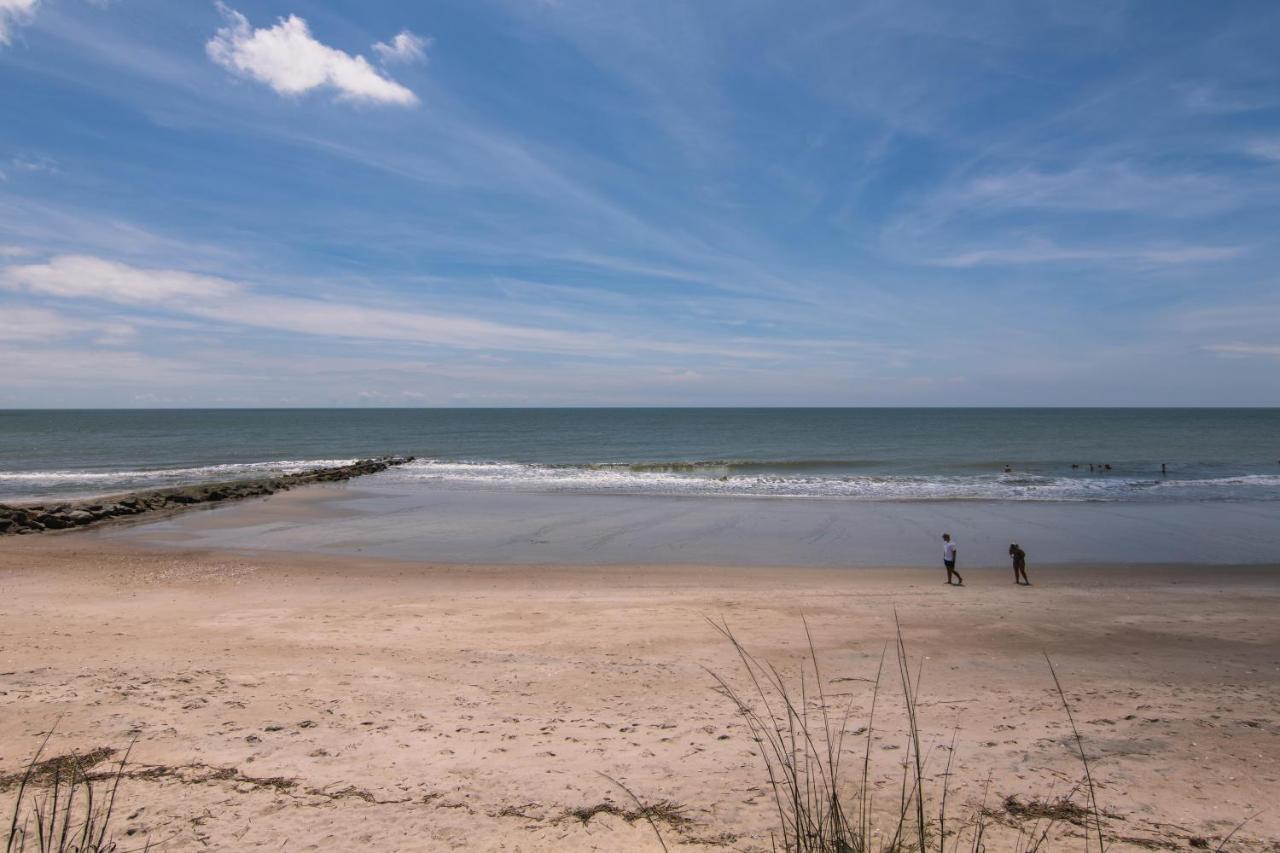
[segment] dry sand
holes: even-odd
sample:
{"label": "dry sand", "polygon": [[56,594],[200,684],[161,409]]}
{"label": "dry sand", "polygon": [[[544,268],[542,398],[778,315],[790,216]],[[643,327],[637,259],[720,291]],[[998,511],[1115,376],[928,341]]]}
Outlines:
{"label": "dry sand", "polygon": [[[920,709],[925,741],[936,745],[926,774],[939,783],[952,727],[958,725],[951,813],[987,800],[999,822],[1017,823],[1001,803],[1062,795],[1081,774],[1041,650],[1057,664],[1090,752],[1115,851],[1153,845],[1177,850],[1227,835],[1240,820],[1269,808],[1241,830],[1226,849],[1279,849],[1280,821],[1280,571],[1275,567],[1031,567],[1033,588],[1014,587],[1008,570],[967,570],[967,588],[945,587],[940,570],[664,567],[450,567],[347,557],[162,550],[75,535],[5,540],[0,557],[0,775],[20,770],[43,733],[59,720],[48,754],[122,747],[137,737],[118,815],[119,830],[165,842],[163,850],[658,850],[651,828],[602,811],[584,821],[572,812],[610,803],[622,812],[635,806],[603,773],[622,781],[644,801],[676,803],[689,822],[659,822],[670,848],[768,850],[773,807],[752,741],[706,670],[740,677],[732,651],[705,620],[725,618],[754,652],[794,674],[805,650],[801,614],[807,618],[821,656],[825,689],[839,702],[853,702],[850,732],[862,726],[876,668],[898,610],[914,664],[923,665]],[[890,677],[880,704],[882,730],[872,749],[881,806],[896,803],[903,746],[900,691]],[[1080,828],[1065,822],[1049,849],[1080,849]],[[0,791],[0,809],[12,803],[12,786]]]}

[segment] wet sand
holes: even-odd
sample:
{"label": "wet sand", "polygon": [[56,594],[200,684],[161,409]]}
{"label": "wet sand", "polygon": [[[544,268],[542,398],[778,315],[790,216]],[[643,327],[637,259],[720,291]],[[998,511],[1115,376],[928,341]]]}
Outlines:
{"label": "wet sand", "polygon": [[371,556],[453,563],[577,565],[863,566],[936,566],[940,559],[940,534],[949,530],[960,544],[960,566],[1007,566],[1007,546],[1016,540],[1028,551],[1030,564],[1273,564],[1280,553],[1280,505],[1270,502],[1122,503],[1118,502],[872,501],[793,498],[745,498],[491,491],[383,481],[374,476],[350,484],[314,487],[259,500],[186,513],[143,527],[119,527],[101,534],[112,541],[164,543],[187,548],[231,548]]}
{"label": "wet sand", "polygon": [[[167,850],[659,850],[648,824],[607,813],[635,807],[603,773],[624,783],[645,802],[670,801],[688,821],[658,822],[671,849],[766,850],[774,814],[754,744],[707,670],[742,681],[732,651],[705,620],[725,618],[753,651],[794,675],[805,650],[801,614],[812,628],[831,702],[852,703],[851,733],[864,724],[873,677],[898,611],[914,666],[923,666],[920,709],[924,741],[935,746],[926,774],[936,795],[953,727],[959,726],[950,800],[953,816],[986,800],[997,822],[989,849],[1003,851],[1018,820],[1002,803],[1060,796],[1082,775],[1041,651],[1053,656],[1093,761],[1114,850],[1176,848],[1226,836],[1238,822],[1280,801],[1280,574],[1278,566],[1031,566],[1032,588],[1015,587],[1008,569],[967,569],[965,589],[944,586],[940,569],[692,566],[455,566],[351,556],[156,547],[173,536],[139,527],[124,541],[86,532],[9,541],[0,554],[0,775],[16,771],[56,719],[50,754],[123,746],[136,736],[134,776],[121,789],[120,829],[165,841]],[[890,676],[881,695],[872,753],[881,810],[897,801],[904,737],[900,690]],[[308,522],[322,536],[331,508],[303,500],[258,504],[263,524]],[[1272,809],[1241,828],[1226,850],[1275,850],[1280,813]],[[1080,849],[1080,828],[1066,821],[1049,849]],[[183,516],[213,528],[229,520],[221,511]]]}

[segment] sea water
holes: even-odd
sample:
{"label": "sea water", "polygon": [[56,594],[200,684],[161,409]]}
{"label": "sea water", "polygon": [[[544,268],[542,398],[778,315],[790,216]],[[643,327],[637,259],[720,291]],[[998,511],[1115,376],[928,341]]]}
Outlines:
{"label": "sea water", "polygon": [[817,498],[852,500],[1169,501],[1280,501],[1280,409],[855,408],[557,409],[0,410],[0,501],[110,493],[149,487],[267,475],[385,454],[415,455],[417,462],[375,476],[399,485],[513,491]]}

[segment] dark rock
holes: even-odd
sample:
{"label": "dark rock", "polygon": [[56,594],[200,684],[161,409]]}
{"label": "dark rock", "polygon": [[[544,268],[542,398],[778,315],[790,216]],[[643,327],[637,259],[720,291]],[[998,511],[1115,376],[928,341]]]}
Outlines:
{"label": "dark rock", "polygon": [[304,485],[323,482],[337,482],[385,470],[390,467],[413,461],[414,457],[384,457],[359,461],[348,465],[279,475],[268,478],[145,491],[113,497],[58,504],[0,505],[0,534],[22,534],[87,525],[105,519],[166,509],[171,511],[191,505],[262,496]]}

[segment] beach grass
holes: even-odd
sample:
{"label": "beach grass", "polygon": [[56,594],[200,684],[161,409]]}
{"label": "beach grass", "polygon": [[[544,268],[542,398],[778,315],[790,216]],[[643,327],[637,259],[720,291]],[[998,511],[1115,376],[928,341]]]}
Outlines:
{"label": "beach grass", "polygon": [[114,835],[112,825],[118,791],[132,747],[125,749],[113,772],[104,776],[90,772],[95,765],[115,755],[117,751],[106,748],[82,756],[74,752],[42,760],[53,732],[50,728],[21,776],[3,781],[16,783],[16,793],[7,829],[5,853],[125,853],[151,850],[150,839],[139,847],[123,848]]}
{"label": "beach grass", "polygon": [[[849,731],[854,699],[839,708],[825,692],[820,659],[806,621],[804,625],[807,652],[797,675],[787,679],[778,668],[751,653],[725,621],[708,620],[736,651],[746,686],[737,686],[727,677],[709,670],[720,692],[731,700],[757,746],[774,804],[773,850],[785,853],[979,853],[999,841],[998,849],[1032,853],[1047,849],[1056,829],[1066,823],[1083,830],[1083,849],[1106,853],[1108,842],[1097,791],[1085,746],[1052,661],[1046,656],[1049,671],[1069,721],[1083,776],[1064,796],[1045,800],[1006,798],[1003,814],[987,806],[988,778],[981,803],[959,807],[950,798],[959,727],[953,727],[948,744],[927,746],[922,741],[919,694],[922,674],[912,661],[895,613],[895,636],[882,652],[870,690],[870,709],[863,726]],[[896,803],[877,804],[873,783],[873,745],[877,736],[876,710],[885,686],[885,664],[892,644],[906,723]],[[929,766],[938,745],[948,752],[940,786],[930,778]],[[848,774],[842,765],[847,754],[861,758],[855,774]],[[860,747],[846,748],[850,733],[861,739]]]}
{"label": "beach grass", "polygon": [[[1113,845],[1142,841],[1116,832],[1120,816],[1103,808],[1089,750],[1053,660],[1044,655],[1049,678],[1070,729],[1065,745],[1079,762],[1080,776],[1056,796],[1020,791],[991,798],[992,777],[970,780],[969,791],[982,791],[961,801],[954,784],[960,725],[931,738],[921,712],[922,666],[913,660],[895,612],[893,636],[882,649],[866,694],[867,714],[855,718],[858,697],[828,694],[822,659],[809,626],[802,616],[805,650],[795,671],[786,671],[752,653],[725,620],[708,622],[730,645],[741,669],[735,674],[706,670],[748,729],[772,798],[769,842],[773,850],[788,853],[979,853],[989,850],[1029,853],[1065,849],[1104,853]],[[125,771],[133,745],[122,752],[108,748],[44,758],[55,724],[22,771],[0,776],[0,792],[17,791],[10,810],[5,853],[129,853],[163,847],[118,833],[113,825],[120,782],[126,778],[157,778],[164,767]],[[648,803],[616,778],[600,774],[627,795],[634,809],[608,802],[567,810],[555,820],[588,823],[602,814],[631,823],[646,821],[662,850],[669,850],[664,830],[687,841],[696,824],[682,804],[665,799]],[[1226,851],[1249,817],[1222,838],[1186,838],[1192,848]],[[903,725],[891,728],[880,721],[887,696],[900,694]],[[896,758],[892,781],[875,764],[876,746],[893,749]],[[263,786],[292,788],[292,779],[251,780]],[[239,778],[233,769],[221,768],[211,778]],[[94,769],[109,762],[112,770]]]}

